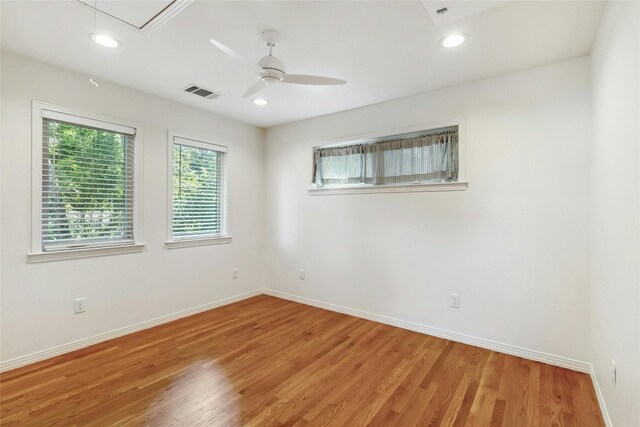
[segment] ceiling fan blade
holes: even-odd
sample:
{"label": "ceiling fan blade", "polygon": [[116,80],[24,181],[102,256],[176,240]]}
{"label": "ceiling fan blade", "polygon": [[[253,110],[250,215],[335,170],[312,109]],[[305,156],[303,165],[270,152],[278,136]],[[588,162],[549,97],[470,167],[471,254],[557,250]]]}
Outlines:
{"label": "ceiling fan blade", "polygon": [[242,64],[250,68],[255,72],[260,74],[264,73],[264,70],[256,64],[251,62],[246,58],[225,45],[215,40],[211,39],[210,38],[210,42],[224,53],[233,59]]}
{"label": "ceiling fan blade", "polygon": [[346,81],[338,79],[320,76],[308,75],[297,75],[287,74],[282,82],[287,83],[307,85],[338,85],[345,84]]}
{"label": "ceiling fan blade", "polygon": [[251,96],[257,93],[266,87],[268,85],[263,80],[259,80],[258,82],[253,85],[244,93],[243,98],[246,98]]}

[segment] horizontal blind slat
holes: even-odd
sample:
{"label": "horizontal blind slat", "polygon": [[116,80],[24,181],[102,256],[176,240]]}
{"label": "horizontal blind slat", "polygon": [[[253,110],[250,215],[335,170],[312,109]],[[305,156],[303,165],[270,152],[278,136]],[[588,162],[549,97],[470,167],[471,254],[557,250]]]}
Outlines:
{"label": "horizontal blind slat", "polygon": [[56,247],[78,247],[87,246],[88,243],[92,246],[105,246],[113,244],[130,243],[134,243],[133,236],[124,237],[115,239],[106,239],[103,237],[94,238],[78,240],[67,240],[63,241],[59,240],[45,240],[44,242],[49,243],[48,247],[55,250]]}
{"label": "horizontal blind slat", "polygon": [[187,236],[207,236],[222,235],[222,234],[221,230],[217,229],[212,229],[208,230],[201,230],[190,232],[182,232],[178,231],[174,232],[174,236],[180,237]]}
{"label": "horizontal blind slat", "polygon": [[120,223],[102,224],[70,224],[60,225],[42,224],[42,230],[47,232],[47,236],[51,236],[59,234],[62,234],[66,236],[72,235],[80,230],[87,234],[87,236],[102,232],[108,232],[110,233],[116,231],[124,233],[128,233],[129,232],[125,222]]}

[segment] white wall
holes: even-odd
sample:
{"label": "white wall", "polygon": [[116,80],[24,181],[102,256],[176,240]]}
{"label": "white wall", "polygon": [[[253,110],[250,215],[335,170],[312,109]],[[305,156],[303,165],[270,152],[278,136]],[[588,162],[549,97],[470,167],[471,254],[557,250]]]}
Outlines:
{"label": "white wall", "polygon": [[[589,82],[589,59],[583,58],[273,128],[267,130],[266,158],[268,198],[266,209],[269,232],[267,239],[267,283],[276,290],[583,361],[588,360],[588,226],[587,222],[591,104]],[[464,192],[309,196],[306,190],[310,183],[313,145],[332,139],[459,117],[466,117],[468,190]],[[461,309],[449,308],[449,293],[461,294]],[[297,268],[306,268],[306,281],[297,280]]]}
{"label": "white wall", "polygon": [[[606,6],[592,55],[593,124],[594,146],[592,164],[592,178],[593,198],[590,210],[592,214],[591,311],[591,359],[613,424],[617,426],[640,426],[640,162],[640,4],[636,2],[611,2]],[[610,380],[611,358],[617,363],[618,381],[615,387]]]}
{"label": "white wall", "polygon": [[[3,361],[46,349],[263,287],[262,275],[263,197],[263,130],[258,128],[103,81],[99,89],[93,88],[85,76],[2,52],[2,127],[1,178],[2,182],[1,343]],[[141,253],[28,265],[26,256],[30,249],[30,187],[31,103],[33,99],[140,122],[144,130],[144,207],[143,222],[146,250]],[[166,182],[167,128],[219,140],[229,146],[229,226],[233,239],[232,244],[167,250],[163,246],[166,235]],[[74,316],[72,300],[77,297],[87,297],[87,313]],[[232,267],[240,268],[240,279],[231,280]]]}

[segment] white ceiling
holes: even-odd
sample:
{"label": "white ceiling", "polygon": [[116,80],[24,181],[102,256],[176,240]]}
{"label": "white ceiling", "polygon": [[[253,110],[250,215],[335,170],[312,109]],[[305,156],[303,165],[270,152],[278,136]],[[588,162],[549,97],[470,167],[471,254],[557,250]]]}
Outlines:
{"label": "white ceiling", "polygon": [[[322,1],[194,2],[163,26],[150,34],[140,34],[110,20],[98,17],[98,30],[112,34],[123,43],[123,48],[112,50],[96,46],[87,36],[93,31],[93,15],[68,1],[2,1],[2,48],[86,74],[91,70],[91,51],[97,49],[97,80],[108,80],[256,125],[265,127],[340,111],[589,54],[604,4],[596,1],[491,1],[478,9],[478,2],[437,1],[453,10],[463,8],[461,20],[435,25],[421,1]],[[237,64],[210,44],[207,39],[216,39],[255,61],[267,53],[259,33],[265,29],[275,29],[283,36],[273,54],[281,59],[289,73],[323,75],[348,80],[346,86],[318,87],[280,84],[268,87],[260,94],[271,102],[267,107],[259,107],[240,96],[256,80],[252,71]],[[457,48],[446,50],[438,46],[439,39],[447,33],[459,31],[469,34],[469,42]],[[224,95],[214,100],[203,99],[180,91],[191,82],[220,92]],[[131,2],[132,8],[141,7],[140,2]]]}

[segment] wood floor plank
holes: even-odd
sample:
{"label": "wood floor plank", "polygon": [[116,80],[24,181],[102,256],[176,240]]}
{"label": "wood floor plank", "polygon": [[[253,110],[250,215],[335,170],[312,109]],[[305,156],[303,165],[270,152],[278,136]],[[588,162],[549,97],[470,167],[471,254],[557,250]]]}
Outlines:
{"label": "wood floor plank", "polygon": [[298,426],[475,426],[604,426],[594,390],[587,375],[267,296],[262,295],[0,374],[0,426],[252,426],[275,425]]}

